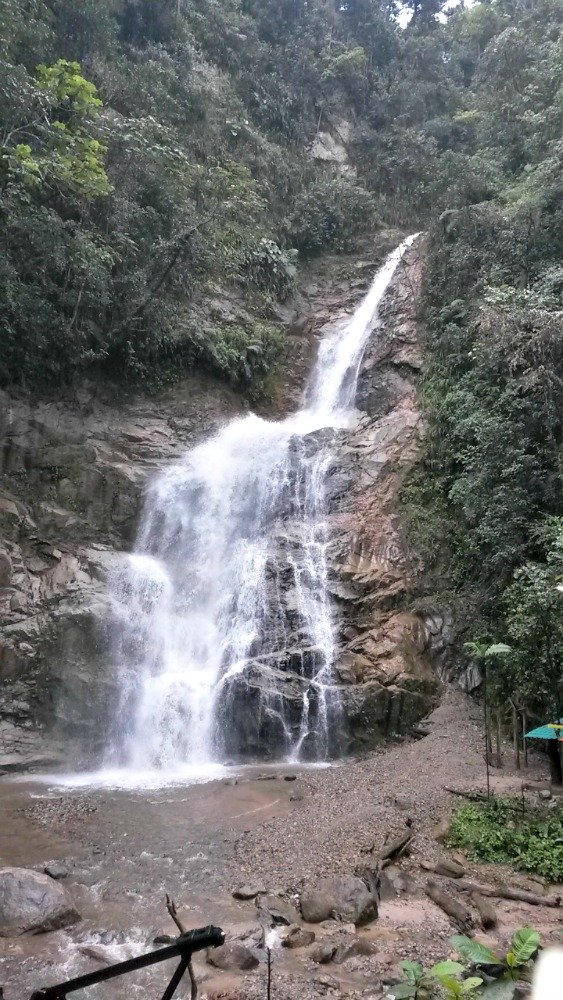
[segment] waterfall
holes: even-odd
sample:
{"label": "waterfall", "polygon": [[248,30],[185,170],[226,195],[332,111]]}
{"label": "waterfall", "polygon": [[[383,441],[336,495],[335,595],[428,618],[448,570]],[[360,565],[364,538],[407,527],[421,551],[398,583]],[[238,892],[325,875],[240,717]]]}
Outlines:
{"label": "waterfall", "polygon": [[149,487],[134,553],[123,557],[110,582],[112,662],[119,681],[120,697],[108,763],[137,770],[214,762],[232,755],[258,755],[261,750],[286,759],[323,759],[334,751],[339,711],[338,690],[332,679],[335,650],[335,624],[327,587],[325,478],[331,461],[331,436],[353,420],[357,381],[365,346],[376,319],[378,306],[406,249],[416,237],[409,237],[387,258],[353,317],[321,342],[317,360],[301,409],[280,422],[267,421],[253,414],[232,421],[212,437],[187,452],[180,463],[164,470]]}

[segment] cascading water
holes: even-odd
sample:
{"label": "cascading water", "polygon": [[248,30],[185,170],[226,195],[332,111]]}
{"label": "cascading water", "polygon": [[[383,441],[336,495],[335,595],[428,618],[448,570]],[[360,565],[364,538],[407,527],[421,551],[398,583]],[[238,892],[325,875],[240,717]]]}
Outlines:
{"label": "cascading water", "polygon": [[330,432],[348,425],[353,417],[357,381],[363,353],[379,304],[404,253],[416,237],[412,236],[389,256],[351,320],[322,342],[303,408],[281,422],[268,422],[253,414],[235,420],[210,439],[188,452],[181,463],[161,473],[149,489],[134,554],[124,557],[111,582],[113,654],[121,695],[111,750],[111,763],[135,770],[207,763],[232,755],[266,752],[285,758],[325,759],[335,748],[339,699],[332,679],[335,645],[333,616],[327,586],[325,477],[331,461]]}

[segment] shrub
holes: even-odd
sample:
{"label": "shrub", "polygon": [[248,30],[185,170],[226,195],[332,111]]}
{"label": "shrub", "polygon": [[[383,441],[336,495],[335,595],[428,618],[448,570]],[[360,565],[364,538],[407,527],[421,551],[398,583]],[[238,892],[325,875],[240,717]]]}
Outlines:
{"label": "shrub", "polygon": [[484,803],[464,805],[453,815],[449,845],[464,848],[471,859],[497,863],[510,863],[518,868],[555,882],[563,880],[563,808],[559,805],[554,812],[529,807],[526,814],[522,815],[522,805],[519,799],[497,798]]}
{"label": "shrub", "polygon": [[298,254],[297,250],[280,248],[275,241],[268,239],[262,239],[255,248],[248,254],[243,271],[244,276],[257,289],[283,301],[288,298],[294,288],[297,271],[296,264]]}
{"label": "shrub", "polygon": [[287,345],[284,335],[278,328],[266,323],[255,323],[249,328],[233,324],[217,324],[201,342],[201,358],[204,364],[231,383],[235,387],[247,390],[252,397],[261,398],[267,394],[270,377],[274,374],[286,353]]}
{"label": "shrub", "polygon": [[344,251],[350,248],[357,236],[373,227],[375,218],[373,198],[362,186],[350,178],[325,175],[312,183],[297,196],[293,212],[286,223],[289,242],[305,255],[313,255],[324,250]]}

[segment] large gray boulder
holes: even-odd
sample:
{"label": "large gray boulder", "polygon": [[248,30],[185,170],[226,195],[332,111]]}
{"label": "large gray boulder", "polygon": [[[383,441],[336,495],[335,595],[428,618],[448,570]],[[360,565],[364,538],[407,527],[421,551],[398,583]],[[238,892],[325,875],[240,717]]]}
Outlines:
{"label": "large gray boulder", "polygon": [[377,916],[377,898],[360,878],[353,876],[332,876],[320,880],[314,885],[305,887],[300,897],[301,912],[305,922],[318,923],[333,918],[359,925],[367,923]]}
{"label": "large gray boulder", "polygon": [[66,889],[47,875],[26,869],[7,867],[0,869],[0,935],[4,937],[21,934],[27,931],[43,932],[63,928],[77,921],[81,918],[76,910]]}
{"label": "large gray boulder", "polygon": [[228,942],[220,946],[209,950],[207,954],[207,962],[215,967],[225,971],[236,970],[246,971],[254,968],[259,965],[259,960],[255,952],[245,945],[238,942]]}

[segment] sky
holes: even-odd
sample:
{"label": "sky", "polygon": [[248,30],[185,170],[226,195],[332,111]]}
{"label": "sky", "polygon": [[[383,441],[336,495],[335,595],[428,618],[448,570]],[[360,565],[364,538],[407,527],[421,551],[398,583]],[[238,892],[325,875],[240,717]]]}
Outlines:
{"label": "sky", "polygon": [[[399,22],[403,25],[407,24],[411,16],[411,12],[405,9],[399,16]],[[450,0],[450,2],[446,5],[445,10],[452,9],[459,5],[460,0]],[[465,0],[465,6],[470,7],[477,1],[475,0]],[[444,19],[444,15],[440,15],[441,19]]]}

